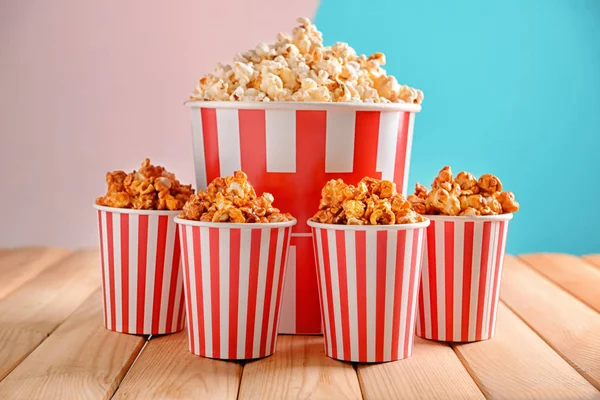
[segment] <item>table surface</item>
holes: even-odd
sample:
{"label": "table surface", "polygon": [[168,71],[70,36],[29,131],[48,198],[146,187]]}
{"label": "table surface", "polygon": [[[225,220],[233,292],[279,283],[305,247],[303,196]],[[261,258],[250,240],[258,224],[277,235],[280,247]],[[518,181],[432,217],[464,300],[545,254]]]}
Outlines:
{"label": "table surface", "polygon": [[97,249],[71,251],[55,248],[32,248],[0,249],[0,399],[171,399],[440,399],[600,399],[600,254],[581,257],[563,254],[534,254],[506,257],[496,335],[493,340],[468,344],[452,344],[415,339],[414,356],[405,360],[373,365],[338,362],[325,356],[321,336],[279,336],[276,353],[268,358],[243,363],[204,359],[188,353],[186,332],[171,335],[148,337],[113,333],[103,328],[99,259]]}

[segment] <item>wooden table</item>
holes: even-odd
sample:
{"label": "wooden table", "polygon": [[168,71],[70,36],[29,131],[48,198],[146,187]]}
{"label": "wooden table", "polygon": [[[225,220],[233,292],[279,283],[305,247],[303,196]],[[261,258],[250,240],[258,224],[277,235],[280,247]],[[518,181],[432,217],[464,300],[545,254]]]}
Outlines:
{"label": "wooden table", "polygon": [[0,399],[127,399],[168,399],[172,398],[201,399],[471,399],[495,398],[518,399],[600,399],[600,255],[580,257],[563,254],[535,254],[506,258],[496,337],[491,341],[453,345],[416,339],[414,356],[402,361],[373,365],[345,363],[327,358],[323,352],[322,338],[318,336],[279,336],[276,354],[265,359],[243,363],[203,359],[188,353],[186,333],[155,337],[134,336],[110,332],[103,328],[98,251],[93,249],[72,252],[54,248],[0,249]]}

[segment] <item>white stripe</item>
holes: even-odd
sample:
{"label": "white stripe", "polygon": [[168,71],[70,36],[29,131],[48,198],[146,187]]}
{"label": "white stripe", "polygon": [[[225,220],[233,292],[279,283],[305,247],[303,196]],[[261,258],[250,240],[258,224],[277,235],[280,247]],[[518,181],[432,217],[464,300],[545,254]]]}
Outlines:
{"label": "white stripe", "polygon": [[271,301],[269,315],[267,336],[266,351],[269,352],[271,348],[272,342],[273,329],[277,329],[277,321],[274,320],[275,316],[275,311],[277,300],[277,293],[280,274],[285,272],[285,266],[281,267],[281,260],[283,253],[286,249],[283,249],[283,244],[285,236],[285,228],[279,228],[278,232],[276,248],[276,252],[275,265],[273,279],[273,286],[271,292]]}
{"label": "white stripe", "polygon": [[384,313],[385,318],[384,323],[384,349],[383,360],[390,360],[392,357],[391,351],[392,335],[392,328],[394,317],[394,295],[395,279],[397,271],[396,254],[397,249],[398,231],[390,231],[388,233],[386,262],[386,275],[385,304],[385,309],[379,311]]}
{"label": "white stripe", "polygon": [[464,250],[464,222],[454,222],[454,284],[453,289],[454,293],[453,304],[453,341],[460,341],[462,333],[462,292],[463,288]]}
{"label": "white stripe", "polygon": [[237,357],[241,359],[245,358],[245,347],[247,326],[248,298],[249,275],[250,265],[250,254],[251,230],[241,229],[240,232],[240,262],[239,285],[238,312],[238,327],[237,350]]}
{"label": "white stripe", "polygon": [[496,251],[499,233],[499,222],[492,222],[491,225],[490,241],[488,253],[488,271],[486,287],[486,292],[484,312],[484,319],[483,317],[484,325],[482,331],[482,335],[485,337],[489,337],[489,326],[491,315],[493,291],[493,285],[495,278],[495,271]]}
{"label": "white stripe", "polygon": [[476,338],[476,329],[479,289],[480,272],[482,267],[481,264],[481,255],[483,236],[483,228],[484,222],[474,222],[474,229],[472,266],[471,285],[469,319],[469,329],[468,340],[473,342]]}
{"label": "white stripe", "polygon": [[351,360],[356,362],[359,358],[358,341],[358,326],[357,287],[356,264],[356,254],[355,233],[352,231],[345,231],[346,255],[346,263],[348,298],[349,324]]}
{"label": "white stripe", "polygon": [[[188,251],[187,255],[183,243],[183,230],[187,230],[187,226],[183,225],[178,225],[182,245],[181,251],[183,263],[182,264],[182,272],[184,284],[183,286],[184,293],[184,297],[188,297],[192,294],[187,292],[187,287],[184,283],[188,281],[187,277],[188,273],[187,271],[188,267],[185,262],[185,257],[190,255]],[[194,340],[194,336],[192,335],[191,328],[193,324],[186,321],[188,337],[188,351],[192,352],[191,344]],[[192,313],[190,309],[187,312],[188,317],[191,317]],[[185,306],[187,310],[187,302]],[[174,322],[173,326],[176,324]]]}
{"label": "white stripe", "polygon": [[136,332],[137,314],[137,286],[139,273],[138,268],[138,246],[139,224],[139,220],[140,216],[136,215],[129,215],[129,273],[128,277],[129,283],[129,332]]}
{"label": "white stripe", "polygon": [[496,296],[495,300],[496,310],[496,318],[492,322],[492,329],[490,334],[494,335],[496,325],[497,317],[497,312],[501,283],[504,257],[506,249],[506,245],[508,226],[509,222],[502,222],[504,225],[504,230],[501,243],[501,250],[500,254],[501,258],[498,273],[498,277],[496,285]]}
{"label": "white stripe", "polygon": [[265,113],[266,135],[266,156],[267,172],[281,172],[296,173],[296,110],[267,110]]}
{"label": "white stripe", "polygon": [[388,112],[381,112],[380,117],[378,143],[377,162],[376,170],[382,173],[382,179],[393,181],[394,177],[395,163],[397,146],[399,122],[399,117],[400,113],[395,111]]}
{"label": "white stripe", "polygon": [[326,173],[342,172],[353,172],[355,132],[355,125],[356,111],[328,111],[327,114],[325,170]]}
{"label": "white stripe", "polygon": [[213,277],[212,277],[210,269],[210,228],[206,227],[200,227],[201,264],[202,286],[204,316],[204,321],[198,321],[204,324],[205,346],[206,356],[210,357],[214,356],[213,351],[213,341],[212,330],[213,326],[212,311],[212,296],[213,294],[211,290]]}
{"label": "white stripe", "polygon": [[114,267],[115,289],[115,330],[119,332],[123,332],[122,316],[123,318],[123,301],[122,296],[123,292],[122,283],[121,246],[121,234],[120,213],[115,212],[113,215],[113,243]]}
{"label": "white stripe", "polygon": [[296,333],[296,246],[292,245],[289,250],[289,256],[284,277],[282,298],[280,306],[281,309],[278,333],[292,334]]}
{"label": "white stripe", "polygon": [[336,333],[336,338],[338,358],[342,359],[346,356],[343,351],[342,319],[341,313],[340,286],[338,268],[338,259],[336,241],[336,232],[333,230],[328,230],[327,233],[329,245],[330,267],[330,275],[332,291],[333,307],[334,318]]}
{"label": "white stripe", "polygon": [[400,338],[399,336],[398,354],[393,356],[400,358],[405,358],[407,354],[404,354],[404,342],[410,339],[406,337],[406,329],[408,321],[407,322],[408,310],[408,300],[410,283],[410,268],[412,256],[413,235],[410,233],[413,231],[407,231],[406,234],[404,258],[402,261],[402,272],[403,276],[402,281],[402,286],[400,306],[400,325],[399,329]]}
{"label": "white stripe", "polygon": [[207,187],[207,182],[205,158],[204,141],[201,117],[201,109],[191,108],[191,117],[193,136],[194,162],[196,181],[196,188],[199,189]]}
{"label": "white stripe", "polygon": [[435,223],[436,265],[436,280],[437,302],[437,308],[438,340],[446,340],[445,319],[445,250],[444,230],[445,230],[444,222]]}
{"label": "white stripe", "polygon": [[403,185],[401,189],[403,194],[408,194],[408,184],[411,154],[414,127],[415,117],[416,113],[410,113],[409,118],[408,135],[406,147],[406,157],[404,169]]}
{"label": "white stripe", "polygon": [[241,156],[238,109],[217,109],[216,114],[220,171],[221,176],[226,176],[233,175],[235,171],[241,170]]}
{"label": "white stripe", "polygon": [[316,229],[316,241],[318,252],[318,256],[319,262],[318,271],[320,276],[321,284],[321,292],[323,304],[323,310],[322,308],[324,323],[324,333],[327,337],[327,350],[326,348],[327,355],[332,356],[332,343],[331,330],[329,322],[328,303],[331,299],[328,299],[327,292],[326,288],[327,288],[325,277],[324,257],[329,256],[328,254],[324,254],[323,248],[322,237],[322,229]]}
{"label": "white stripe", "polygon": [[220,274],[219,279],[220,285],[219,289],[220,297],[220,358],[229,358],[229,324],[230,304],[229,306],[230,288],[230,229],[220,228],[219,231],[219,250]]}
{"label": "white stripe", "polygon": [[312,233],[293,233],[292,232],[291,237],[312,237]]}
{"label": "white stripe", "polygon": [[263,336],[262,329],[263,312],[265,303],[265,296],[267,276],[270,239],[270,229],[261,229],[260,251],[259,260],[256,303],[255,312],[254,342],[253,349],[253,357],[259,357],[261,336]]}
{"label": "white stripe", "polygon": [[153,300],[154,302],[154,289],[156,265],[156,252],[158,241],[158,224],[159,216],[148,216],[148,233],[147,252],[146,277],[144,314],[144,333],[150,333],[152,328]]}
{"label": "white stripe", "polygon": [[[418,291],[420,280],[420,269],[421,261],[423,254],[422,250],[423,246],[423,229],[417,236],[417,252],[415,262],[415,278],[413,281],[413,289],[412,293],[413,295],[412,304],[416,305],[418,301]],[[416,312],[412,312],[409,329],[410,334],[408,348],[408,352],[407,356],[412,354],[414,341],[414,337],[416,318]]]}
{"label": "white stripe", "polygon": [[171,327],[167,327],[167,323],[166,316],[167,318],[169,304],[171,276],[173,272],[173,258],[175,234],[177,229],[174,221],[170,217],[167,222],[165,255],[164,258],[164,269],[161,296],[159,325],[158,327],[159,333],[165,333],[169,331]]}
{"label": "white stripe", "polygon": [[198,293],[195,263],[194,254],[194,250],[193,227],[189,226],[186,226],[188,243],[187,242],[188,250],[190,293],[188,293],[191,302],[192,322],[194,334],[193,338],[194,346],[197,355],[200,351],[199,340],[200,342],[198,314],[198,299],[197,297]]}
{"label": "white stripe", "polygon": [[[428,338],[432,338],[431,306],[430,295],[430,270],[428,262],[428,257],[429,251],[435,251],[429,248],[430,245],[425,236],[424,243],[425,250],[422,265],[422,275],[421,279],[423,283],[422,285],[423,295],[424,326],[422,329],[421,334]],[[430,227],[426,229],[434,229]]]}
{"label": "white stripe", "polygon": [[374,361],[376,356],[375,349],[375,331],[377,307],[376,302],[377,282],[377,278],[376,274],[377,270],[377,231],[368,231],[366,234],[366,305],[366,312],[367,334],[366,338],[367,350],[367,361]]}
{"label": "white stripe", "polygon": [[105,284],[104,288],[105,300],[105,312],[107,324],[107,329],[114,329],[111,324],[112,315],[111,312],[110,287],[110,282],[109,265],[108,238],[107,217],[108,213],[101,210],[102,230],[104,261],[104,270]]}

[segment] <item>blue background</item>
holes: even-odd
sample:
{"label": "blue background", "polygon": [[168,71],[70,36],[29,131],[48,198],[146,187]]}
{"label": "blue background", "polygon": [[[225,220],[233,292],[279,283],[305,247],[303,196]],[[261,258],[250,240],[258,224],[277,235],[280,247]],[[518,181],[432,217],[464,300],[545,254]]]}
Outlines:
{"label": "blue background", "polygon": [[386,70],[397,77],[400,83],[422,89],[425,94],[423,109],[416,118],[410,176],[410,189],[417,181],[428,186],[442,166],[451,165],[455,174],[464,169],[478,176],[488,172],[498,175],[506,189],[515,193],[522,207],[512,220],[506,250],[513,254],[528,252],[566,252],[577,254],[600,252],[600,93],[600,0],[468,0],[454,1],[438,0],[406,1],[322,0],[315,21],[327,45],[340,41],[348,42],[359,53],[383,52],[387,57]]}

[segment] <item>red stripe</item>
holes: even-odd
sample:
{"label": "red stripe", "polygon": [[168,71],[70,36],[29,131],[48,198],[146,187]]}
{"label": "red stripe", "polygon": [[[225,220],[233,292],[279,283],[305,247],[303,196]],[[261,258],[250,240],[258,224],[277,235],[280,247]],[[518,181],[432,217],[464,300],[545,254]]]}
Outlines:
{"label": "red stripe", "polygon": [[113,221],[112,219],[113,213],[111,212],[107,212],[107,228],[108,250],[109,272],[110,286],[109,290],[110,294],[111,310],[111,314],[110,329],[116,329],[116,316],[115,293],[115,284],[114,253]]}
{"label": "red stripe", "polygon": [[98,220],[100,243],[100,250],[102,270],[102,284],[103,290],[104,312],[104,324],[108,329],[107,312],[107,291],[105,279],[105,268],[104,251],[103,234],[102,215],[102,211],[98,210]]}
{"label": "red stripe", "polygon": [[337,339],[333,303],[334,301],[332,293],[331,269],[328,237],[326,229],[321,230],[321,235],[323,250],[324,271],[325,285],[327,295],[328,305],[327,303],[328,310],[329,324],[331,340],[331,353],[333,358],[338,358],[337,347]]}
{"label": "red stripe", "polygon": [[411,113],[407,112],[399,113],[400,122],[399,121],[395,163],[394,177],[394,181],[397,185],[398,189],[402,190],[403,186],[406,166],[406,162],[409,133],[409,124],[411,116]]}
{"label": "red stripe", "polygon": [[[324,310],[324,306],[323,299],[326,295],[326,291],[321,280],[321,271],[323,270],[323,266],[319,263],[318,252],[319,250],[322,251],[322,247],[318,247],[316,240],[317,235],[321,234],[321,229],[312,228],[312,234],[315,263],[318,271],[316,275],[317,277],[317,282],[319,293],[319,300],[322,328],[324,332],[326,325]],[[324,338],[326,352],[329,347],[327,335],[325,331]]]}
{"label": "red stripe", "polygon": [[465,222],[464,229],[464,244],[463,267],[462,305],[462,314],[461,329],[462,333],[461,337],[461,341],[465,342],[468,341],[470,315],[471,289],[472,279],[472,260],[473,252],[474,230],[474,222]]}
{"label": "red stripe", "polygon": [[200,108],[203,133],[202,134],[204,142],[205,161],[206,165],[207,181],[210,182],[220,176],[220,166],[218,142],[218,130],[216,114],[218,110],[209,108]]}
{"label": "red stripe", "polygon": [[421,280],[419,293],[418,304],[418,308],[419,322],[417,331],[420,336],[424,336],[425,334],[425,320],[424,316],[425,312],[424,310],[423,281],[423,277]]}
{"label": "red stripe", "polygon": [[375,171],[377,163],[378,142],[380,119],[380,111],[356,111],[354,147],[355,147],[353,169],[355,171]]}
{"label": "red stripe", "polygon": [[486,289],[487,271],[487,266],[489,258],[489,253],[491,222],[487,221],[483,223],[482,248],[481,253],[478,302],[476,328],[476,340],[482,340],[483,316],[485,295],[487,288]]}
{"label": "red stripe", "polygon": [[137,271],[138,275],[137,282],[137,298],[136,333],[141,334],[144,330],[144,324],[145,316],[144,307],[146,302],[145,298],[146,294],[145,290],[147,267],[147,253],[148,231],[148,215],[139,215],[138,224],[138,260]]}
{"label": "red stripe", "polygon": [[121,269],[122,291],[122,330],[125,334],[130,332],[129,327],[129,214],[120,214],[121,240]]}
{"label": "red stripe", "polygon": [[[258,193],[265,191],[269,183],[263,179],[267,172],[266,162],[267,158],[266,153],[266,133],[265,110],[239,110],[238,113],[240,138],[241,158],[241,165],[242,169],[247,175]],[[282,200],[275,195],[278,203]]]}
{"label": "red stripe", "polygon": [[179,272],[181,268],[180,266],[181,254],[180,245],[179,230],[175,228],[175,235],[171,268],[171,278],[169,284],[169,293],[167,301],[166,329],[166,333],[176,331],[179,329],[179,325],[175,326],[174,313],[176,305],[175,300],[176,293],[178,286]]}
{"label": "red stripe", "polygon": [[432,338],[434,340],[438,340],[438,321],[437,298],[437,288],[436,265],[436,242],[435,238],[436,222],[432,219],[429,226],[427,229],[427,244],[428,250],[427,254],[428,258],[428,263],[430,298]]}
{"label": "red stripe", "polygon": [[445,258],[445,293],[446,297],[445,302],[445,306],[446,340],[450,341],[454,340],[453,330],[454,308],[454,244],[455,240],[454,235],[454,222],[448,222],[444,222],[444,246],[445,250],[444,254]]}
{"label": "red stripe", "polygon": [[346,255],[345,232],[343,231],[336,231],[336,249],[338,260],[338,273],[340,293],[341,318],[342,330],[342,338],[344,358],[348,360],[351,358],[351,340],[349,322],[349,309],[348,305],[349,301],[348,294]]}
{"label": "red stripe", "polygon": [[384,342],[385,334],[384,330],[386,315],[385,301],[386,285],[387,255],[387,247],[388,231],[377,231],[376,280],[376,310],[375,314],[376,318],[375,329],[375,361],[383,361],[384,357]]}
{"label": "red stripe", "polygon": [[405,336],[404,349],[403,355],[408,358],[409,354],[409,348],[410,344],[414,339],[414,326],[412,322],[414,319],[414,309],[413,305],[415,293],[414,292],[415,280],[418,280],[417,272],[418,274],[417,258],[419,250],[418,242],[419,238],[419,230],[415,229],[413,232],[413,236],[412,247],[409,276],[408,287],[407,309],[406,310],[407,316]]}
{"label": "red stripe", "polygon": [[[184,281],[186,297],[185,295],[187,314],[187,321],[189,336],[188,340],[189,342],[190,350],[193,354],[197,353],[194,343],[195,334],[194,329],[192,317],[191,288],[191,283],[190,272],[191,268],[189,260],[189,243],[187,235],[187,226],[180,226],[182,232],[183,248],[184,267],[185,271],[184,275],[185,283]],[[181,319],[181,312],[180,317]]]}
{"label": "red stripe", "polygon": [[233,359],[237,358],[238,324],[239,283],[240,267],[241,229],[230,229],[230,272],[229,295],[230,302],[229,303],[229,358]]}
{"label": "red stripe", "polygon": [[210,258],[210,272],[211,294],[212,333],[213,355],[214,358],[220,358],[220,338],[222,334],[225,335],[225,332],[221,332],[220,321],[220,262],[219,245],[220,241],[218,228],[209,228]]}
{"label": "red stripe", "polygon": [[277,284],[277,294],[275,311],[274,324],[274,328],[272,332],[271,347],[271,352],[275,351],[275,345],[278,327],[279,325],[279,317],[282,294],[284,276],[286,271],[286,267],[288,260],[290,237],[292,228],[285,228],[284,235],[284,239],[282,251],[281,264],[279,265],[280,271],[279,280]]}
{"label": "red stripe", "polygon": [[391,343],[392,347],[392,357],[395,357],[399,355],[400,323],[402,306],[401,301],[402,301],[403,275],[404,268],[406,268],[405,261],[406,239],[406,230],[401,230],[397,232],[396,259],[395,284],[394,287],[394,299],[392,331],[392,339]]}
{"label": "red stripe", "polygon": [[357,295],[358,332],[359,360],[367,360],[367,320],[366,289],[366,231],[356,231],[355,235],[356,251]]}
{"label": "red stripe", "polygon": [[503,239],[506,222],[502,221],[503,222],[498,222],[499,226],[499,232],[497,240],[495,244],[497,246],[496,251],[496,257],[495,272],[493,284],[492,300],[491,305],[489,325],[488,330],[490,338],[493,334],[492,329],[493,321],[495,320],[497,312],[497,308],[498,302],[496,301],[496,297],[498,292],[499,280],[502,278],[499,276],[500,270],[500,266],[502,262],[503,253],[502,255]]}
{"label": "red stripe", "polygon": [[205,277],[202,274],[202,250],[200,232],[200,227],[192,227],[192,243],[194,250],[194,258],[192,267],[195,273],[196,299],[198,327],[197,337],[199,338],[199,349],[198,351],[200,355],[205,355],[206,353],[205,337],[206,339],[205,330],[203,292],[203,288],[202,284]]}
{"label": "red stripe", "polygon": [[267,271],[266,275],[265,294],[262,319],[262,325],[260,345],[260,356],[266,355],[266,342],[268,334],[268,325],[270,313],[273,285],[276,252],[279,229],[271,229],[270,234],[269,249]]}
{"label": "red stripe", "polygon": [[159,326],[161,310],[162,294],[162,289],[164,277],[167,229],[169,216],[158,216],[158,229],[156,257],[156,262],[154,286],[152,322],[151,332],[155,334],[159,333]]}
{"label": "red stripe", "polygon": [[[187,313],[184,307],[185,305],[184,291],[182,290],[180,294],[179,301],[178,299],[179,309],[178,324],[176,328],[178,330],[183,329],[184,325],[184,319],[187,314]],[[194,337],[192,336],[190,335],[190,337]]]}
{"label": "red stripe", "polygon": [[261,244],[261,229],[252,229],[251,234],[250,265],[248,295],[248,304],[246,330],[246,358],[252,358],[253,354],[253,348],[255,329],[255,318],[258,282],[258,278]]}

